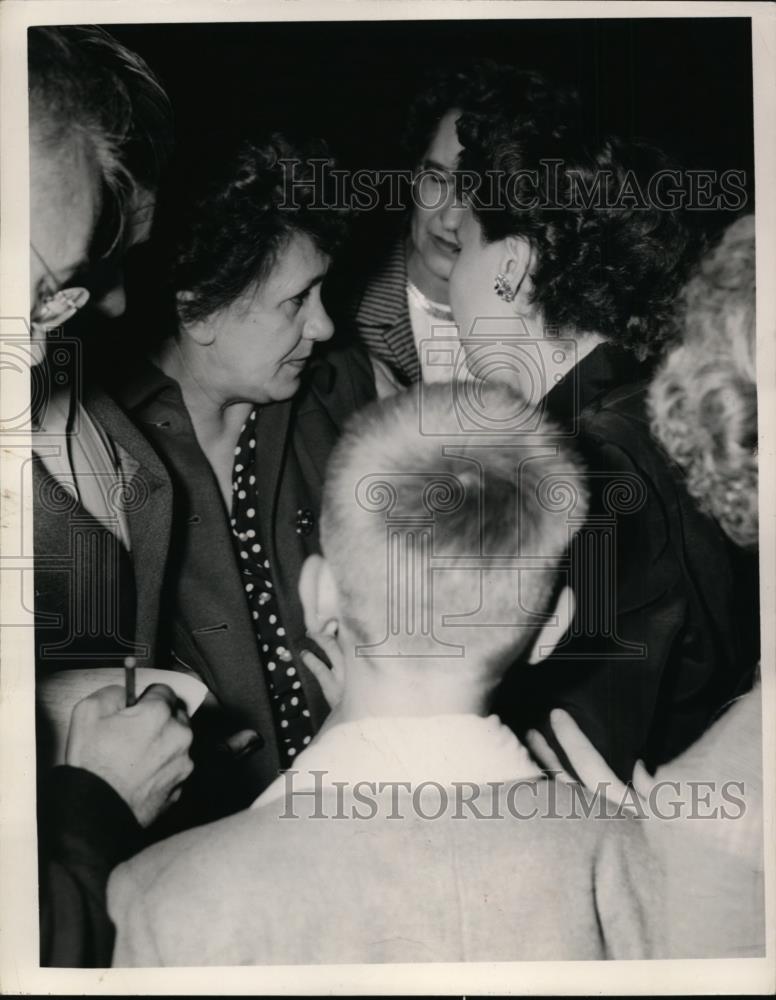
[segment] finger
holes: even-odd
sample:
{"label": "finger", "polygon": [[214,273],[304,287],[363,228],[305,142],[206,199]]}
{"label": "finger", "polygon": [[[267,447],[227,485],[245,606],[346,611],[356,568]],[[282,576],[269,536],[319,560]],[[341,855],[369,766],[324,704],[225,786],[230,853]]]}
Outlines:
{"label": "finger", "polygon": [[193,741],[193,731],[187,720],[183,722],[173,717],[169,722],[165,728],[162,737],[163,745],[168,748],[171,758],[178,755],[187,754]]}
{"label": "finger", "polygon": [[322,631],[318,632],[308,633],[310,639],[316,643],[334,666],[336,662],[341,661],[343,657],[342,651],[337,637]]}
{"label": "finger", "polygon": [[606,761],[583,732],[570,714],[563,710],[557,709],[552,711],[550,718],[554,733],[571,765],[583,783],[590,789],[596,789],[601,783],[607,788],[607,797],[622,797],[626,791],[626,786],[609,767]]}
{"label": "finger", "polygon": [[553,772],[555,777],[568,783],[576,783],[564,769],[556,755],[540,732],[531,729],[526,735],[526,740],[532,752],[545,770]]}
{"label": "finger", "polygon": [[170,714],[174,715],[177,711],[179,699],[175,691],[169,686],[165,684],[155,683],[146,687],[137,700],[137,704],[146,703],[157,700],[166,703],[170,710]]}
{"label": "finger", "polygon": [[171,784],[175,784],[179,785],[184,783],[192,773],[195,766],[189,755],[185,754],[180,756],[173,762]]}
{"label": "finger", "polygon": [[152,782],[155,787],[166,796],[177,786],[181,784],[187,779],[194,769],[194,764],[186,750],[179,749],[174,755],[158,766],[155,770]]}
{"label": "finger", "polygon": [[114,714],[125,707],[125,690],[122,686],[114,684],[100,688],[84,698],[75,705],[74,712],[78,711],[79,715],[86,711],[96,709],[100,715]]}
{"label": "finger", "polygon": [[236,756],[246,753],[257,746],[259,742],[259,737],[257,731],[250,729],[243,729],[229,736],[225,741],[226,746],[230,752]]}
{"label": "finger", "polygon": [[323,695],[331,707],[339,700],[340,690],[340,685],[330,669],[317,657],[307,649],[301,652],[303,662],[313,675],[321,688]]}

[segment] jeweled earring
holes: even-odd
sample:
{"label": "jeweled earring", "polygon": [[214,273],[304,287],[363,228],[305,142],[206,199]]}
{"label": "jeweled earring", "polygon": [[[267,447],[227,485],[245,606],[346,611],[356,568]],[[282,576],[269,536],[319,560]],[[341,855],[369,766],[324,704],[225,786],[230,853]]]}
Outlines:
{"label": "jeweled earring", "polygon": [[516,295],[516,291],[512,287],[504,274],[500,272],[495,276],[494,289],[497,295],[504,301],[509,303],[513,301]]}

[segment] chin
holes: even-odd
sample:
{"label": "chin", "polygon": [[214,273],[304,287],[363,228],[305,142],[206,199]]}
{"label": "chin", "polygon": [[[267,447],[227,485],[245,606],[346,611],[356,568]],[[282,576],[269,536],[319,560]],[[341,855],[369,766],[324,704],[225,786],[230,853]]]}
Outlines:
{"label": "chin", "polygon": [[443,281],[448,282],[454,266],[455,261],[447,258],[442,255],[435,253],[429,264],[429,270],[438,278]]}
{"label": "chin", "polygon": [[300,387],[300,382],[301,370],[297,373],[292,373],[284,374],[284,378],[276,380],[269,388],[268,395],[272,401],[280,402],[289,400],[296,394]]}

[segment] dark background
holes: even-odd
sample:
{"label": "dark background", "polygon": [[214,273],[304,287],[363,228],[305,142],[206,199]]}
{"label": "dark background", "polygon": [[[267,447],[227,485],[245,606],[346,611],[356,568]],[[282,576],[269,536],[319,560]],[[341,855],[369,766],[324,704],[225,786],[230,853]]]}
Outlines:
{"label": "dark background", "polygon": [[[112,25],[107,29],[146,59],[169,93],[176,118],[176,156],[170,174],[173,186],[238,135],[273,130],[326,138],[342,167],[383,169],[413,166],[402,161],[400,143],[409,104],[435,69],[459,67],[481,56],[539,71],[579,91],[591,140],[610,133],[646,139],[662,147],[687,169],[745,171],[749,211],[754,204],[751,24],[747,18],[647,19],[499,20]],[[108,331],[102,322],[88,354],[104,370],[121,370],[123,352],[142,355],[153,343],[163,310],[153,293],[158,270],[148,249],[136,248],[127,257],[128,313]],[[350,244],[326,285],[327,306],[336,317],[354,277],[366,273],[402,219],[395,213],[372,212],[357,221]],[[690,212],[694,225],[711,237],[731,221],[731,212]],[[94,326],[87,309],[67,329],[87,337]]]}
{"label": "dark background", "polygon": [[429,71],[484,56],[545,73],[580,90],[591,132],[643,137],[662,145],[686,166],[707,169],[743,168],[751,179],[753,158],[751,27],[747,18],[693,19],[481,20],[393,22],[325,22],[110,26],[111,32],[146,58],[168,90],[176,112],[179,143],[195,157],[225,133],[249,127],[291,129],[327,138],[345,166],[398,167],[397,146],[408,104]]}

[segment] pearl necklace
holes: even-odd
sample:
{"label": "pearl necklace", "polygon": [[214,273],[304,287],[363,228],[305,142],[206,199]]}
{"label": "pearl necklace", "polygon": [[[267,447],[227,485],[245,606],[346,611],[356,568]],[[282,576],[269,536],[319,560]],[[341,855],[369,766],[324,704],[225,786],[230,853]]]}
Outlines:
{"label": "pearl necklace", "polygon": [[418,308],[434,318],[450,321],[453,319],[452,309],[447,305],[435,302],[427,297],[409,278],[407,281],[407,291],[409,296]]}

